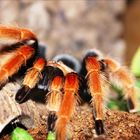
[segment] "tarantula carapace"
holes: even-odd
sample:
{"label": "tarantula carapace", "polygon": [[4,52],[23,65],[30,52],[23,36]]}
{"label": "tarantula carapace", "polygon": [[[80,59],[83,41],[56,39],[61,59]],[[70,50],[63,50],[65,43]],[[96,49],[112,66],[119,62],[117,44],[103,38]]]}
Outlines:
{"label": "tarantula carapace", "polygon": [[[120,85],[124,88],[124,92],[126,96],[128,103],[128,108],[130,112],[134,112],[136,108],[136,91],[134,85],[134,79],[130,75],[126,68],[120,66],[117,62],[110,58],[104,58],[100,59],[100,54],[95,50],[91,50],[87,52],[83,59],[81,63],[76,59],[69,55],[59,55],[49,61],[45,60],[44,54],[40,53],[40,48],[36,35],[27,29],[8,27],[4,26],[0,26],[0,37],[2,41],[2,44],[0,48],[0,86],[2,87],[8,80],[11,77],[17,73],[23,65],[30,67],[34,59],[35,61],[32,67],[28,69],[23,81],[21,87],[16,94],[15,99],[18,103],[24,102],[27,95],[31,94],[33,88],[37,87],[47,93],[47,106],[49,113],[47,123],[48,127],[48,131],[56,131],[56,136],[58,140],[64,140],[66,136],[66,127],[74,111],[75,107],[81,98],[83,101],[92,103],[95,121],[95,128],[98,135],[104,134],[104,127],[103,123],[104,115],[104,104],[103,106],[104,98],[104,87],[109,85],[108,83],[109,81],[114,82],[114,78],[118,80]],[[10,44],[6,45],[8,41]]]}

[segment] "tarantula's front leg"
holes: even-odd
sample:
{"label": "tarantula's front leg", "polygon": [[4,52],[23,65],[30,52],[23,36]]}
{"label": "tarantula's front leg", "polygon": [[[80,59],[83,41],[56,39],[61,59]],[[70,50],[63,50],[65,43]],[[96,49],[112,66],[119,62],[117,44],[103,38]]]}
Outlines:
{"label": "tarantula's front leg", "polygon": [[62,94],[63,82],[64,78],[63,80],[64,77],[60,75],[59,75],[55,77],[54,77],[49,87],[49,94],[47,98],[47,107],[49,111],[48,119],[47,120],[48,132],[51,132],[49,131],[53,132],[55,129],[55,123],[57,119],[57,115],[59,108],[61,104],[62,98]]}
{"label": "tarantula's front leg", "polygon": [[60,108],[58,112],[58,118],[56,124],[56,132],[57,140],[65,140],[66,138],[66,128],[67,124],[69,121],[74,111],[76,104],[77,100],[75,95],[78,95],[79,85],[79,78],[77,74],[73,72],[69,73],[68,73],[65,78],[64,86],[63,90],[64,88],[64,94],[62,102]]}
{"label": "tarantula's front leg", "polygon": [[88,81],[88,85],[92,98],[93,108],[95,105],[95,113],[96,111],[95,118],[95,128],[98,135],[102,134],[104,133],[103,118],[103,95],[101,83],[100,72],[100,65],[99,61],[94,57],[90,56],[85,59],[87,74]]}
{"label": "tarantula's front leg", "polygon": [[121,85],[124,91],[124,93],[126,96],[127,101],[128,105],[129,112],[135,112],[136,110],[136,106],[137,102],[136,97],[136,89],[134,83],[135,83],[134,78],[130,72],[128,72],[128,71],[125,67],[121,67],[117,62],[109,58],[107,58],[103,60],[107,65],[108,70],[110,74],[110,80],[113,80],[113,83],[115,78],[115,82],[117,79],[117,83],[115,84],[119,84],[120,87]]}
{"label": "tarantula's front leg", "polygon": [[34,33],[33,34],[30,30],[23,28],[17,28],[15,27],[3,26],[1,24],[0,29],[0,39],[3,44],[3,42],[5,43],[10,42],[15,43],[19,42],[28,44],[29,45],[27,42],[27,41],[31,41],[31,40],[36,42],[37,40],[37,39]]}
{"label": "tarantula's front leg", "polygon": [[15,97],[15,99],[18,103],[22,103],[28,94],[30,93],[31,89],[33,89],[37,83],[42,77],[41,73],[45,65],[45,60],[42,58],[38,58],[40,59],[37,59],[32,68],[28,70],[28,71],[24,78],[23,82],[22,86],[23,85],[21,89],[19,89]]}
{"label": "tarantula's front leg", "polygon": [[35,52],[34,48],[33,48],[29,46],[26,45],[22,46],[14,51],[6,62],[2,65],[1,64],[0,73],[0,84],[1,86],[6,83],[6,81],[8,80],[8,76],[9,77],[16,73],[22,65],[26,63],[27,60],[31,58],[34,54]]}

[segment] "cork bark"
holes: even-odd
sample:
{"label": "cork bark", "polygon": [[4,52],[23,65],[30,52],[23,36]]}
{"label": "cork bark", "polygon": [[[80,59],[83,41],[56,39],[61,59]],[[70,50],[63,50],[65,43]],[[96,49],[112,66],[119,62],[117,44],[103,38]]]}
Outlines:
{"label": "cork bark", "polygon": [[25,103],[19,104],[15,101],[15,95],[17,91],[20,87],[20,83],[19,85],[17,82],[13,82],[11,83],[7,83],[0,91],[0,126],[0,133],[6,125],[13,120],[19,117],[20,117],[20,121],[28,128],[34,127],[39,125],[40,124],[40,120],[42,116],[46,116],[47,111],[45,103],[38,103],[34,101],[30,100],[26,101]]}

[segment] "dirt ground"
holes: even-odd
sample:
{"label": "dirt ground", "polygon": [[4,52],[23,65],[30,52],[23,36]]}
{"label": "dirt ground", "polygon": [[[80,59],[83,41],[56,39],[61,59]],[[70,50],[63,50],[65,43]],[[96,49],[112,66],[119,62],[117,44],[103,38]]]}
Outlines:
{"label": "dirt ground", "polygon": [[[110,111],[108,110],[105,114],[105,118],[104,122],[105,128],[105,132],[106,132],[104,136],[97,137],[96,133],[95,135],[94,123],[91,110],[88,105],[84,105],[77,108],[76,113],[70,122],[70,128],[68,133],[73,137],[72,140],[94,140],[92,139],[99,140],[140,140],[140,116],[139,116],[136,114],[131,114],[126,112],[114,111]],[[42,124],[38,128],[30,129],[29,132],[34,138],[36,140],[45,140],[47,135],[47,131],[45,124],[46,123],[42,121]],[[10,138],[8,135],[1,139],[2,140],[10,140]]]}

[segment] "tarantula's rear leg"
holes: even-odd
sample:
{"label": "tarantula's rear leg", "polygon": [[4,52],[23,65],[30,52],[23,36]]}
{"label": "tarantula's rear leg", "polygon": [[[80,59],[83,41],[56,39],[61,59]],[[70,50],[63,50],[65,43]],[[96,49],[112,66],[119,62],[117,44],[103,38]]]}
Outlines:
{"label": "tarantula's rear leg", "polygon": [[110,74],[110,80],[114,80],[111,82],[117,81],[116,85],[117,84],[119,84],[120,87],[121,85],[124,91],[124,93],[126,96],[127,101],[128,105],[129,112],[135,112],[136,110],[137,99],[136,98],[136,89],[134,83],[135,83],[134,78],[130,72],[128,72],[128,71],[125,67],[121,67],[117,62],[109,58],[107,58],[103,60],[107,65],[108,70]]}
{"label": "tarantula's rear leg", "polygon": [[88,86],[92,97],[93,108],[95,105],[95,128],[98,135],[104,134],[103,116],[103,95],[101,83],[100,72],[100,64],[98,60],[94,57],[90,57],[90,56],[86,58],[85,61],[87,73],[88,82]]}
{"label": "tarantula's rear leg", "polygon": [[35,49],[29,46],[25,45],[23,46],[22,46],[14,51],[6,62],[2,65],[1,64],[0,73],[0,86],[4,85],[7,81],[9,77],[10,77],[17,72],[22,65],[26,63],[27,60],[31,58],[34,54],[35,53]]}
{"label": "tarantula's rear leg", "polygon": [[40,59],[37,59],[32,68],[28,70],[27,74],[25,76],[23,81],[23,85],[21,89],[19,89],[15,97],[15,100],[19,103],[23,102],[27,95],[30,93],[31,89],[33,89],[36,85],[37,83],[42,77],[41,73],[45,65],[45,60],[42,58],[38,58]]}

